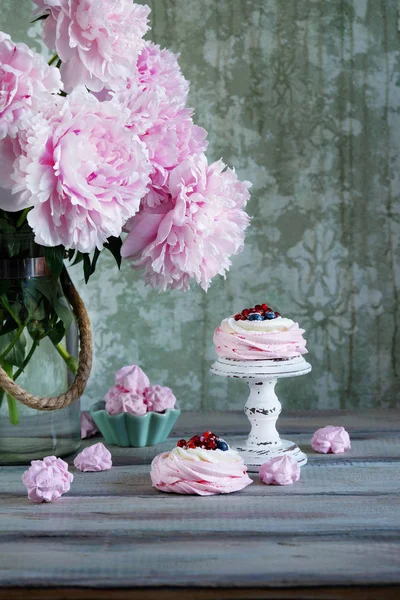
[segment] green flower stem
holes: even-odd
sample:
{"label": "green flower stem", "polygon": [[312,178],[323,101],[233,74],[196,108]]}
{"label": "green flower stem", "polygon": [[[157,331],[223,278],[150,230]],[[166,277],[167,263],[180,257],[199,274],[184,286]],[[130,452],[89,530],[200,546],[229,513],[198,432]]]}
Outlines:
{"label": "green flower stem", "polygon": [[[14,425],[18,425],[19,421],[18,409],[17,402],[14,397],[9,394],[6,394],[8,406],[10,424]],[[9,377],[13,379],[13,373],[12,375],[13,366],[7,363],[3,363],[3,367]]]}
{"label": "green flower stem", "polygon": [[13,339],[7,347],[5,351],[1,354],[0,359],[0,363],[2,363],[6,357],[13,348],[22,334],[24,329],[24,325],[20,325],[18,328],[17,332]]}
{"label": "green flower stem", "polygon": [[9,303],[7,298],[5,294],[2,294],[1,297],[1,301],[3,305],[7,310],[14,320],[20,327],[21,325],[21,323],[18,317],[17,317]]}
{"label": "green flower stem", "polygon": [[76,360],[73,356],[71,356],[60,342],[55,346],[58,352],[65,362],[73,374],[76,375],[78,368]]}
{"label": "green flower stem", "polygon": [[51,66],[55,61],[59,59],[57,52],[48,62],[48,65]]}
{"label": "green flower stem", "polygon": [[34,340],[31,347],[29,352],[24,361],[22,366],[15,372],[14,377],[14,381],[18,380],[17,379],[21,374],[24,370],[31,359],[36,349],[39,345],[39,342],[38,342]]}
{"label": "green flower stem", "polygon": [[31,209],[29,206],[28,208],[24,209],[22,213],[18,219],[16,224],[17,228],[21,227],[25,221],[28,213]]}

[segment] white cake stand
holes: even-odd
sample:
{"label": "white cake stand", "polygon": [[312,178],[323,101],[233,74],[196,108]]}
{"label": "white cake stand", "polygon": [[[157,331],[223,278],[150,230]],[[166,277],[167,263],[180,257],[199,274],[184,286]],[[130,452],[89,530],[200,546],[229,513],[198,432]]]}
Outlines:
{"label": "white cake stand", "polygon": [[211,372],[217,375],[245,380],[250,388],[250,394],[245,406],[244,411],[251,424],[251,429],[248,439],[238,443],[237,448],[250,472],[258,472],[260,465],[270,458],[277,456],[291,456],[301,465],[306,465],[307,457],[293,441],[281,439],[276,428],[276,423],[282,408],[274,389],[278,379],[299,376],[310,372],[312,368],[301,355],[295,358],[284,360],[272,360],[242,361],[220,358],[212,365]]}

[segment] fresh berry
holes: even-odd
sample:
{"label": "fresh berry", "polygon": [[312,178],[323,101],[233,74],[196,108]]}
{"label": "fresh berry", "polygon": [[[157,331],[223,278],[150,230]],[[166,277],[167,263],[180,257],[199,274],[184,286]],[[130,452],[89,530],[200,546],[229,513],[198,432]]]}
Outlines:
{"label": "fresh berry", "polygon": [[208,439],[209,436],[213,435],[211,431],[209,430],[208,430],[204,432],[201,437],[205,439],[204,440]]}
{"label": "fresh berry", "polygon": [[177,447],[185,448],[187,444],[185,439],[182,439],[177,442]]}
{"label": "fresh berry", "polygon": [[247,317],[249,313],[249,309],[244,309],[241,314],[242,314],[243,317],[247,318]]}
{"label": "fresh berry", "polygon": [[208,439],[205,443],[205,448],[208,450],[215,450],[217,447],[217,441],[216,441],[212,439]]}
{"label": "fresh berry", "polygon": [[246,319],[246,317],[239,313],[234,316],[235,321],[244,320]]}
{"label": "fresh berry", "polygon": [[252,308],[248,309],[248,314],[256,313],[257,312],[255,308]]}
{"label": "fresh berry", "polygon": [[200,446],[201,442],[201,440],[200,436],[193,436],[189,441],[188,443],[194,443],[196,447]]}
{"label": "fresh berry", "polygon": [[268,311],[265,315],[265,319],[270,320],[275,319],[276,317],[275,312],[271,311]]}
{"label": "fresh berry", "polygon": [[188,442],[187,443],[187,448],[193,449],[197,447],[195,443],[195,442],[190,441]]}
{"label": "fresh berry", "polygon": [[270,309],[270,307],[266,304],[265,303],[261,305],[262,308],[264,312],[268,312]]}
{"label": "fresh berry", "polygon": [[[259,321],[264,320],[263,316],[259,313],[254,313],[249,315],[248,320],[253,321]],[[274,314],[273,312],[272,314]]]}
{"label": "fresh berry", "polygon": [[275,313],[274,313],[276,318],[281,316],[280,313],[275,311]]}
{"label": "fresh berry", "polygon": [[255,310],[258,312],[264,311],[263,310],[262,306],[258,304],[258,305],[255,306]]}
{"label": "fresh berry", "polygon": [[219,438],[217,442],[217,449],[222,450],[220,451],[225,451],[229,450],[229,447],[227,443],[223,439]]}

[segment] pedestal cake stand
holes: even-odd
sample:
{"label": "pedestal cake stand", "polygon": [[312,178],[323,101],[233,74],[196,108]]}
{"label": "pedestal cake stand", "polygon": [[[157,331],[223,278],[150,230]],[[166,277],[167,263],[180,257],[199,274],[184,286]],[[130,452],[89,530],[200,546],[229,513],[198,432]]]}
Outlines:
{"label": "pedestal cake stand", "polygon": [[220,358],[211,366],[211,372],[217,375],[244,380],[250,386],[250,394],[243,410],[251,423],[251,429],[248,439],[238,443],[237,448],[250,472],[258,472],[260,465],[270,458],[277,456],[291,455],[300,465],[306,465],[307,457],[293,441],[281,439],[276,428],[276,423],[282,408],[275,391],[275,386],[278,379],[299,376],[309,373],[312,368],[301,355],[291,359],[279,360],[240,361],[229,359]]}

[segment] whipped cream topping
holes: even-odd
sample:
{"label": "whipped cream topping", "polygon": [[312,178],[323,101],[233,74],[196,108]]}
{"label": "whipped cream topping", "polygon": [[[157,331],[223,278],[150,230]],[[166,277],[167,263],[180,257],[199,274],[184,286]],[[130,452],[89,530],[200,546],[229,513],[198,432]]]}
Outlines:
{"label": "whipped cream topping", "polygon": [[208,450],[201,448],[184,448],[176,447],[170,452],[160,454],[154,458],[151,467],[151,479],[154,487],[161,491],[184,494],[211,495],[239,491],[253,482],[247,474],[247,468],[239,454],[231,449],[227,451],[215,450]]}
{"label": "whipped cream topping", "polygon": [[245,321],[237,321],[232,317],[224,319],[221,323],[220,327],[228,333],[242,333],[243,331],[266,332],[283,331],[287,331],[295,325],[295,322],[288,318],[278,317],[272,320],[254,321],[247,320]]}
{"label": "whipped cream topping", "polygon": [[303,336],[304,330],[299,328],[299,325],[290,319],[281,317],[269,320],[244,320],[236,321],[232,316],[224,319],[214,332],[214,342],[217,354],[224,358],[239,360],[287,359],[307,353],[306,346],[306,341]]}

